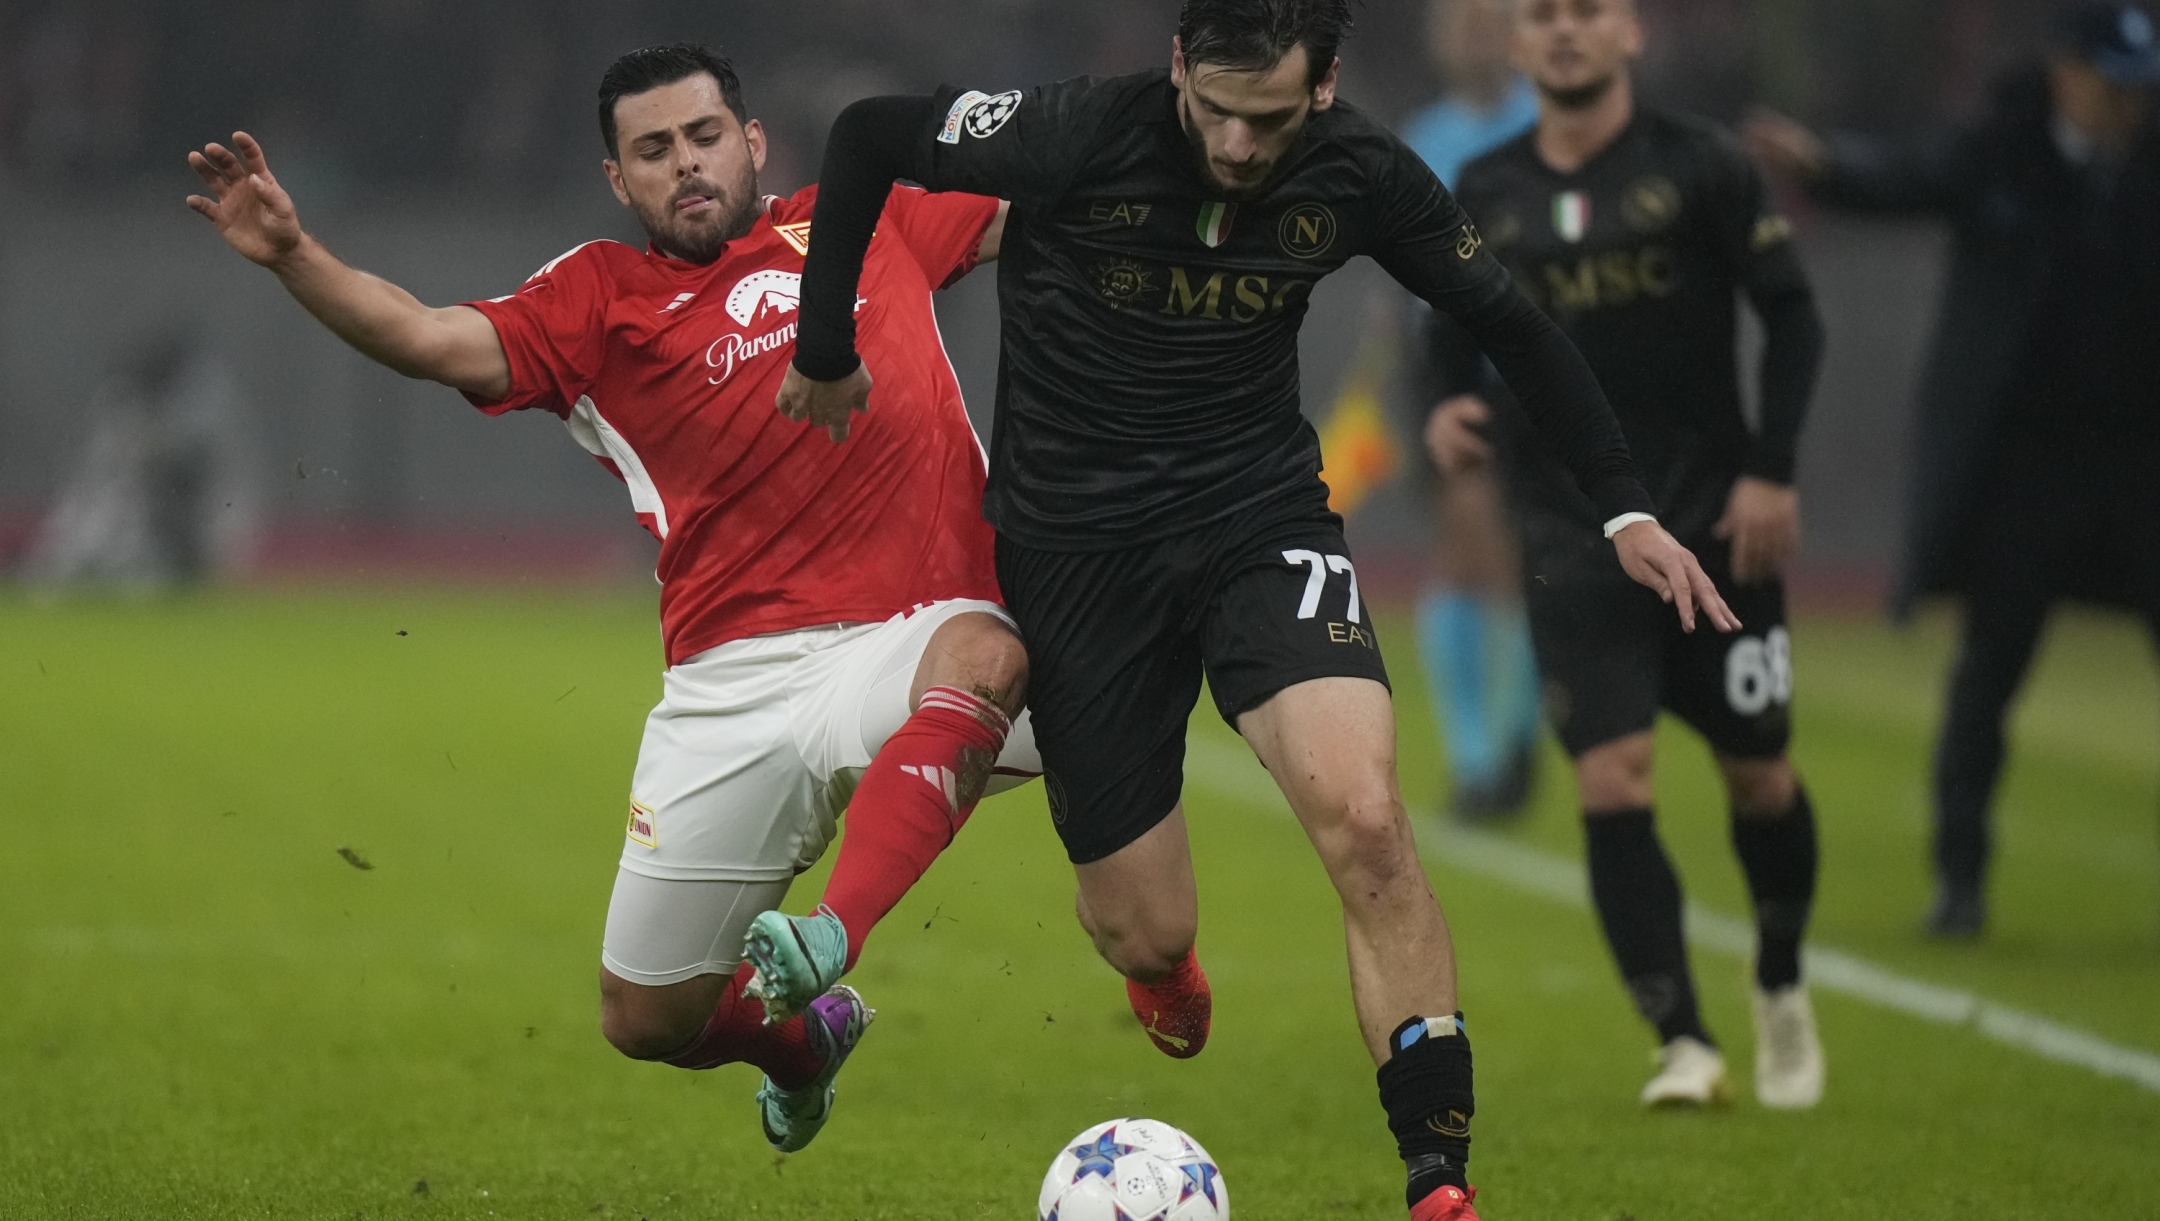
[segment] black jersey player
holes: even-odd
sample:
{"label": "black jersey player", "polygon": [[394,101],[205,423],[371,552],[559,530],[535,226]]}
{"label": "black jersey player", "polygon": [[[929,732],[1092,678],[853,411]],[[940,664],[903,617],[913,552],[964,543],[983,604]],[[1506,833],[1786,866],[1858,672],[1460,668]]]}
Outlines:
{"label": "black jersey player", "polygon": [[1000,584],[1031,652],[1031,697],[1054,819],[1079,876],[1078,916],[1104,957],[1125,976],[1136,1015],[1166,1053],[1195,1054],[1209,1032],[1207,990],[1192,950],[1199,916],[1180,797],[1185,729],[1205,672],[1217,706],[1273,774],[1321,855],[1344,905],[1354,1001],[1410,1178],[1413,1217],[1470,1217],[1463,1172],[1472,1109],[1469,1046],[1457,1013],[1452,943],[1415,851],[1397,788],[1387,680],[1338,519],[1327,511],[1315,435],[1299,414],[1296,333],[1317,280],[1362,253],[1479,336],[1603,520],[1623,519],[1618,562],[1674,602],[1681,622],[1736,626],[1694,559],[1653,521],[1610,409],[1566,338],[1516,290],[1429,168],[1381,126],[1334,96],[1349,0],[1187,0],[1169,70],[1004,92],[868,99],[845,110],[831,133],[804,282],[799,344],[780,410],[844,436],[850,411],[865,407],[870,377],[852,347],[855,269],[893,180],[995,194],[1013,201],[1001,263],[1003,358],[986,512],[998,531]]}
{"label": "black jersey player", "polygon": [[[1793,452],[1822,351],[1822,332],[1788,230],[1735,141],[1710,124],[1633,104],[1628,65],[1642,38],[1630,0],[1517,0],[1515,54],[1541,91],[1537,129],[1468,165],[1457,193],[1501,261],[1576,341],[1611,397],[1644,480],[1674,534],[1697,551],[1748,627],[1735,637],[1677,634],[1599,545],[1600,513],[1542,456],[1508,440],[1527,427],[1499,388],[1480,393],[1459,327],[1435,321],[1436,345],[1462,391],[1444,401],[1433,429],[1442,462],[1478,463],[1488,448],[1472,428],[1499,402],[1494,440],[1509,462],[1524,525],[1528,608],[1553,720],[1578,772],[1594,901],[1627,987],[1661,1038],[1663,1070],[1642,1091],[1645,1104],[1701,1104],[1725,1097],[1724,1065],[1702,1024],[1684,951],[1680,884],[1657,838],[1652,817],[1652,721],[1662,704],[1708,739],[1730,792],[1732,836],[1755,903],[1759,940],[1753,992],[1758,1033],[1756,1093],[1767,1106],[1811,1106],[1822,1094],[1822,1057],[1800,972],[1799,945],[1815,887],[1816,843],[1809,801],[1787,758],[1792,670],[1780,573],[1798,538]],[[1745,292],[1764,325],[1760,426],[1751,430],[1742,412],[1736,352],[1736,297]]]}

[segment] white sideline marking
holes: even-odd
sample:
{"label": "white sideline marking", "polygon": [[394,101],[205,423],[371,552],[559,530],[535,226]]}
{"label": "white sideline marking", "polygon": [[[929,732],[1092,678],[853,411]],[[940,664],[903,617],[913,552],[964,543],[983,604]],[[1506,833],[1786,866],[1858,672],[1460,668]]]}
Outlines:
{"label": "white sideline marking", "polygon": [[[1805,952],[1806,972],[1812,987],[1842,994],[1934,1023],[1969,1027],[1986,1037],[2055,1062],[2077,1066],[2160,1093],[2160,1055],[2117,1044],[2030,1013],[1994,1003],[1973,993],[1913,979],[1840,950],[1810,947]],[[1587,881],[1578,863],[1531,848],[1491,833],[1455,825],[1426,811],[1412,810],[1427,857],[1501,881],[1518,890],[1578,908],[1588,909]],[[1245,749],[1193,736],[1187,742],[1187,777],[1217,794],[1286,815],[1289,809],[1272,779]],[[1754,932],[1749,923],[1690,904],[1687,912],[1689,940],[1699,946],[1743,957],[1753,952]]]}

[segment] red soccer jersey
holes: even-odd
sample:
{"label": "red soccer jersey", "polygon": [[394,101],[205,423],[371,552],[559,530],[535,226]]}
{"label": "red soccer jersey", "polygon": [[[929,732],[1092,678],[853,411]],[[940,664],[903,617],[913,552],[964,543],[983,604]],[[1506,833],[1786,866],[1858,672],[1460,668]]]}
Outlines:
{"label": "red soccer jersey", "polygon": [[923,603],[954,598],[998,599],[990,530],[980,511],[986,468],[936,325],[930,294],[971,269],[998,203],[982,197],[895,188],[870,249],[857,308],[860,351],[875,381],[868,414],[856,417],[849,440],[836,447],[823,430],[780,417],[774,400],[794,350],[799,285],[815,196],[814,185],[787,199],[770,197],[763,217],[712,264],[698,266],[606,240],[582,245],[543,267],[513,296],[470,304],[492,321],[509,359],[512,388],[504,400],[474,403],[490,415],[534,407],[560,415],[576,440],[626,483],[637,518],[661,540],[662,630],[668,665],[745,636],[840,622],[876,622]]}

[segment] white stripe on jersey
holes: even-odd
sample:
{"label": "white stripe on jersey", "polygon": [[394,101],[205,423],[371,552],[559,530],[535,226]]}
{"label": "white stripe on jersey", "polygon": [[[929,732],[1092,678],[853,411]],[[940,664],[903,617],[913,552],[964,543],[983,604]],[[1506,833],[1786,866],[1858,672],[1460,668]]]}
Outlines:
{"label": "white stripe on jersey", "polygon": [[566,428],[585,450],[614,464],[628,488],[634,512],[652,515],[656,535],[664,541],[670,531],[666,507],[642,460],[626,439],[602,417],[590,395],[580,398],[565,422]]}

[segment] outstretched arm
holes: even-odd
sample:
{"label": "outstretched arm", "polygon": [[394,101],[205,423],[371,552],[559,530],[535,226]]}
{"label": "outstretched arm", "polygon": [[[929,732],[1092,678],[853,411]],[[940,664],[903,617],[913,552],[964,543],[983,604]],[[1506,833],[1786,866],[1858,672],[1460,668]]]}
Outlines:
{"label": "outstretched arm", "polygon": [[301,228],[292,199],[271,174],[261,145],[246,133],[235,133],[231,151],[214,142],[188,159],[215,197],[189,196],[189,206],[213,222],[227,242],[243,256],[275,273],[288,292],[322,323],[358,351],[405,376],[435,381],[486,399],[501,399],[511,391],[510,367],[498,334],[485,316],[469,307],[430,308],[394,284],[346,265]]}
{"label": "outstretched arm", "polygon": [[1859,211],[1897,215],[1928,215],[1952,211],[1960,200],[1962,183],[1974,153],[1957,134],[1937,133],[1902,141],[1843,133],[1826,138],[1787,116],[1761,109],[1749,117],[1741,130],[1749,151],[1766,166],[1804,186],[1813,197],[1832,206]]}
{"label": "outstretched arm", "polygon": [[802,279],[796,352],[775,403],[782,416],[825,428],[836,443],[847,438],[852,413],[866,411],[872,382],[855,349],[854,305],[867,248],[894,182],[910,172],[914,142],[935,115],[933,97],[868,98],[846,107],[832,127],[822,167],[811,241]]}

